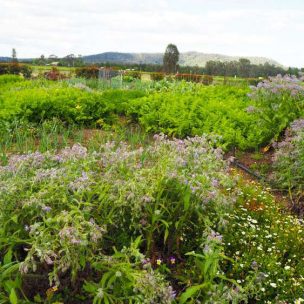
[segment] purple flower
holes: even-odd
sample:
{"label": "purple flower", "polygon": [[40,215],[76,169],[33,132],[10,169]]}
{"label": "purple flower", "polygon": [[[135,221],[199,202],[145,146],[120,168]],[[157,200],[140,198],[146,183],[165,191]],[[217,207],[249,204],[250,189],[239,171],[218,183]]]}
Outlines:
{"label": "purple flower", "polygon": [[44,212],[50,212],[52,208],[48,206],[43,206],[42,209]]}
{"label": "purple flower", "polygon": [[176,258],[172,256],[169,258],[170,264],[174,265],[175,263],[176,265]]}
{"label": "purple flower", "polygon": [[151,261],[150,258],[146,258],[141,260],[142,265],[145,265],[150,264]]}
{"label": "purple flower", "polygon": [[292,131],[297,132],[299,132],[304,131],[304,119],[297,119],[299,120],[295,120],[291,125],[291,127]]}
{"label": "purple flower", "polygon": [[254,260],[251,264],[251,268],[254,270],[257,270],[258,268],[258,263],[255,261]]}
{"label": "purple flower", "polygon": [[148,195],[144,195],[142,198],[142,200],[144,203],[148,203],[152,202],[152,197]]}
{"label": "purple flower", "polygon": [[219,186],[219,181],[217,179],[213,178],[211,182],[211,185],[216,188]]}
{"label": "purple flower", "polygon": [[248,106],[246,110],[247,113],[254,113],[256,110],[257,109],[253,106]]}
{"label": "purple flower", "polygon": [[171,287],[173,286],[169,286],[168,288],[169,300],[172,301],[176,298],[177,294],[176,291]]}
{"label": "purple flower", "polygon": [[211,231],[207,238],[210,241],[215,241],[219,243],[223,242],[222,241],[222,237],[223,239],[222,235],[217,232],[216,232],[213,230],[211,230]]}

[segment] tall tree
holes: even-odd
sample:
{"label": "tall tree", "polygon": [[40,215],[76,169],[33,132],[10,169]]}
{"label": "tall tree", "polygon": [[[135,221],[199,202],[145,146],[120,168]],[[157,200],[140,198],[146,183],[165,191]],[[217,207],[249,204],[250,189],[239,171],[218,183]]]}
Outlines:
{"label": "tall tree", "polygon": [[16,49],[14,47],[12,50],[12,62],[18,62]]}
{"label": "tall tree", "polygon": [[249,60],[245,58],[240,58],[239,61],[239,75],[242,77],[248,77],[250,76],[251,64],[250,60]]}
{"label": "tall tree", "polygon": [[46,60],[45,61],[45,56],[42,54],[40,57],[39,63],[43,65],[45,64]]}
{"label": "tall tree", "polygon": [[74,66],[75,56],[74,54],[70,54],[65,57],[67,61],[69,67],[70,66]]}
{"label": "tall tree", "polygon": [[179,60],[179,52],[175,44],[169,44],[166,49],[165,52],[163,59],[163,63],[164,71],[167,73],[176,73],[177,71],[177,64]]}

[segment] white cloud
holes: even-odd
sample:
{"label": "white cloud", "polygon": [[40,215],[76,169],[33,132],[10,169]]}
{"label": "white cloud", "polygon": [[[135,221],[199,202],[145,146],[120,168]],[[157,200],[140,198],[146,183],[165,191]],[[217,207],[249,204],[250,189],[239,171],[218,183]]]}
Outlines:
{"label": "white cloud", "polygon": [[71,53],[92,54],[106,51],[139,52],[162,52],[170,41],[176,44],[182,52],[190,50],[248,56],[251,55],[272,57],[286,65],[293,65],[304,66],[304,55],[302,51],[303,43],[300,38],[303,34],[304,26],[304,6],[294,7],[300,3],[296,0],[289,0],[290,7],[279,8],[272,0],[268,1],[271,5],[262,5],[265,1],[259,0],[255,1],[239,0],[226,1],[220,0],[190,0],[186,1],[176,0],[156,0],[152,1],[144,0],[139,1],[131,0],[120,1],[113,0],[0,0],[0,56],[10,55],[11,48],[16,47],[19,57],[26,57],[39,56],[43,53],[47,55],[54,53],[61,56]]}

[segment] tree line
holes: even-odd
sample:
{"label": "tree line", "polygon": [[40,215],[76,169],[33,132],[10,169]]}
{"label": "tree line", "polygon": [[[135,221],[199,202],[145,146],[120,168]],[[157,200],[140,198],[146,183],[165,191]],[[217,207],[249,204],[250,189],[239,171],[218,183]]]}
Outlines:
{"label": "tree line", "polygon": [[[217,61],[208,61],[204,67],[198,66],[181,66],[178,64],[179,58],[179,51],[175,44],[169,44],[166,48],[163,58],[163,64],[152,64],[140,63],[136,64],[126,63],[101,62],[93,65],[99,67],[111,67],[117,69],[127,70],[127,69],[145,72],[154,72],[170,74],[174,74],[178,73],[185,74],[199,74],[215,76],[252,78],[274,76],[281,74],[299,75],[304,72],[304,68],[300,69],[290,67],[287,69],[267,62],[263,64],[252,64],[249,59],[243,58],[236,60],[227,62]],[[81,55],[75,56],[74,54],[70,54],[61,58],[51,54],[48,58],[46,56],[42,55],[38,58],[25,62],[37,65],[49,65],[55,62],[59,66],[79,67],[90,66],[83,59]],[[12,62],[18,62],[16,50],[12,49]]]}
{"label": "tree line", "polygon": [[235,76],[247,78],[255,78],[260,77],[275,76],[279,74],[284,74],[288,71],[282,67],[276,66],[267,62],[263,64],[252,64],[247,58],[242,58],[237,61],[224,62],[218,61],[207,61],[205,68],[205,73],[211,75],[224,76],[228,76],[232,77]]}

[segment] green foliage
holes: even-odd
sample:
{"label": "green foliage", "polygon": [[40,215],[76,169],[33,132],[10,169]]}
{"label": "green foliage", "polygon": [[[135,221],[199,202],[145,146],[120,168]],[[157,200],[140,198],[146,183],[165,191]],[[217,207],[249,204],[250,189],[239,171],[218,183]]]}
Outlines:
{"label": "green foliage", "polygon": [[[233,61],[215,60],[210,60],[206,62],[205,68],[205,72],[209,75],[214,75],[229,76],[233,77],[235,76],[249,78],[249,77],[253,78],[273,76],[286,73],[285,69],[273,63],[271,64],[267,62],[255,64],[252,64],[249,59],[244,58],[240,58],[238,61],[234,60]],[[253,79],[248,79],[249,82],[253,81]],[[287,72],[291,75],[292,73]]]}
{"label": "green foliage", "polygon": [[218,144],[227,149],[237,147],[243,150],[248,149],[256,149],[261,146],[268,144],[273,137],[278,137],[289,122],[300,116],[303,111],[303,101],[300,94],[293,96],[293,92],[283,90],[281,95],[270,92],[265,93],[262,89],[256,89],[254,100],[250,100],[247,95],[248,91],[247,87],[213,86],[205,87],[198,84],[163,80],[138,86],[132,82],[129,89],[106,89],[101,87],[101,82],[91,79],[81,82],[71,81],[67,82],[29,81],[20,81],[14,84],[7,76],[2,76],[2,89],[0,93],[0,116],[2,120],[12,121],[16,118],[38,123],[56,118],[70,124],[75,123],[79,125],[94,126],[106,128],[118,121],[119,116],[125,116],[127,121],[138,123],[149,133],[162,132],[171,136],[183,137],[207,134],[215,134],[220,136]]}
{"label": "green foliage", "polygon": [[20,76],[16,75],[1,75],[0,78],[0,87],[3,88],[3,86],[10,84],[10,85],[13,84],[18,84],[16,83],[21,82],[25,80]]}
{"label": "green foliage", "polygon": [[225,147],[230,147],[237,146],[243,149],[257,147],[265,142],[265,133],[269,132],[259,128],[256,124],[254,116],[250,115],[245,111],[248,106],[250,101],[246,95],[248,89],[243,89],[223,86],[209,87],[208,88],[199,86],[188,87],[186,84],[182,84],[174,90],[152,94],[146,97],[132,101],[128,113],[137,119],[142,126],[149,132],[163,132],[167,134],[182,137],[206,134],[216,134],[221,136],[221,141]]}
{"label": "green foliage", "polygon": [[164,74],[162,73],[151,73],[150,76],[151,74],[151,79],[155,81],[159,81],[164,79]]}
{"label": "green foliage", "polygon": [[11,121],[16,118],[38,123],[55,118],[59,119],[70,124],[73,123],[88,125],[97,125],[101,118],[105,124],[112,124],[116,119],[115,114],[125,113],[126,105],[129,99],[142,97],[145,93],[136,91],[111,90],[104,92],[94,92],[89,88],[85,86],[73,87],[69,87],[65,84],[59,84],[49,85],[48,82],[46,87],[42,87],[39,81],[37,85],[29,86],[25,86],[25,88],[9,88],[0,95],[0,103],[2,107],[0,111],[0,117],[4,120]]}

